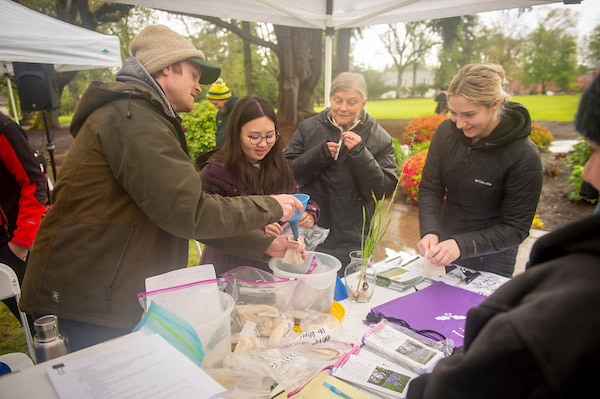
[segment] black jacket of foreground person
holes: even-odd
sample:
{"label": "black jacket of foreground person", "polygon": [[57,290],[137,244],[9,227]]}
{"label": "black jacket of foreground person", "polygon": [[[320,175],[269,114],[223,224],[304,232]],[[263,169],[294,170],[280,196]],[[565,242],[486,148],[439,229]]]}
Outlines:
{"label": "black jacket of foreground person", "polygon": [[597,387],[596,379],[600,370],[600,313],[597,308],[600,303],[600,213],[572,224],[540,238],[533,247],[527,271],[502,286],[479,306],[468,312],[464,345],[451,356],[440,361],[432,373],[421,376],[410,383],[408,399],[423,398],[580,398],[593,397]]}

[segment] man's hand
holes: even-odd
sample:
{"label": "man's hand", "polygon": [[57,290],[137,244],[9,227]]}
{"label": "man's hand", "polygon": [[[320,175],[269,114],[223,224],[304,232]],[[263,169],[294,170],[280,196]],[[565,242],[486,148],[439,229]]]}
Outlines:
{"label": "man's hand", "polygon": [[266,225],[264,229],[266,234],[270,236],[277,237],[279,236],[283,229],[283,228],[279,223],[275,222],[268,225]]}
{"label": "man's hand", "polygon": [[29,248],[20,246],[9,241],[8,246],[11,251],[12,251],[15,256],[24,261],[26,260],[28,253],[28,249]]}
{"label": "man's hand", "polygon": [[303,205],[298,199],[291,195],[287,194],[280,194],[276,195],[270,195],[277,200],[283,211],[283,215],[280,221],[287,221],[292,218],[295,214],[299,214],[303,209]]}
{"label": "man's hand", "polygon": [[439,266],[446,266],[460,257],[460,249],[457,243],[454,239],[448,239],[434,246],[430,249],[428,258],[432,264]]}
{"label": "man's hand", "polygon": [[426,256],[427,252],[431,250],[433,247],[439,243],[439,239],[437,235],[433,234],[426,234],[417,244],[417,248],[419,252],[422,256]]}
{"label": "man's hand", "polygon": [[265,253],[270,256],[279,258],[283,258],[288,248],[292,248],[296,250],[296,252],[301,253],[302,259],[306,259],[306,252],[305,248],[304,239],[302,236],[297,240],[299,242],[289,241],[287,235],[280,235],[270,244]]}

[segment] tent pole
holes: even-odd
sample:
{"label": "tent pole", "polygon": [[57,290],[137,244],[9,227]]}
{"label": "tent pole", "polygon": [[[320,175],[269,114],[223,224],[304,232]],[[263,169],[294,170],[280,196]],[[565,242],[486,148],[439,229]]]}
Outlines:
{"label": "tent pole", "polygon": [[330,92],[332,77],[332,55],[334,28],[326,28],[325,47],[325,66],[324,89],[324,102],[326,108],[330,106]]}
{"label": "tent pole", "polygon": [[335,33],[335,28],[334,30],[332,21],[333,7],[333,0],[326,0],[326,17],[325,40],[325,66],[324,89],[324,104],[326,108],[330,107],[330,90],[332,78],[333,37]]}

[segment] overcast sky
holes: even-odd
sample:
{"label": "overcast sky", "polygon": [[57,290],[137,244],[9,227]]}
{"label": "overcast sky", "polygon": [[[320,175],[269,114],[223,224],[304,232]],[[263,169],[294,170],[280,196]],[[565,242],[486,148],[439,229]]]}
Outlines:
{"label": "overcast sky", "polygon": [[[532,11],[520,16],[517,15],[517,10],[511,10],[510,12],[514,19],[529,27],[528,31],[532,30],[536,25],[540,15],[545,16],[549,8],[564,7],[568,7],[578,13],[578,19],[577,28],[580,39],[591,32],[596,25],[600,24],[600,0],[584,0],[581,4],[567,5],[560,3],[550,5],[533,7]],[[362,67],[377,70],[383,70],[386,66],[393,63],[391,58],[381,44],[381,42],[376,32],[377,30],[384,31],[387,25],[380,25],[364,29],[363,38],[353,43],[353,58],[354,62]],[[503,12],[488,12],[479,14],[483,21],[494,21],[502,17]],[[432,56],[434,60],[436,56]]]}

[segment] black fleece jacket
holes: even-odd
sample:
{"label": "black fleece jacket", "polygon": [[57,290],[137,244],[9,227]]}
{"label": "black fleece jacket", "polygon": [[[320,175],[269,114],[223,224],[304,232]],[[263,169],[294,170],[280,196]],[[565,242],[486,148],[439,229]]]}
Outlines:
{"label": "black fleece jacket", "polygon": [[597,308],[600,301],[600,213],[546,235],[538,240],[532,250],[527,270],[501,287],[479,306],[470,310],[467,319],[464,345],[451,356],[440,361],[432,372],[410,382],[407,399],[424,398],[512,398],[579,398],[592,397],[597,388],[595,379],[600,371],[600,313]]}

